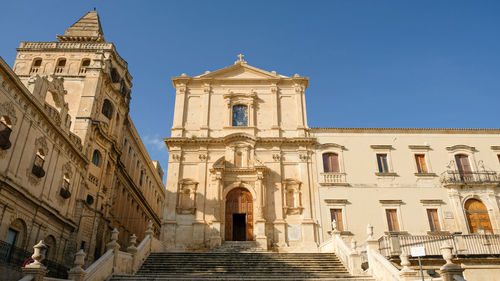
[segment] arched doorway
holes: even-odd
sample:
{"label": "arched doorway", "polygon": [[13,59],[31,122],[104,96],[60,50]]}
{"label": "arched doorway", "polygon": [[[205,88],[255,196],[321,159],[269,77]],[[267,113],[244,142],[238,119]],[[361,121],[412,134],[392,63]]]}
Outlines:
{"label": "arched doorway", "polygon": [[470,199],[465,202],[465,207],[467,220],[470,233],[478,233],[482,232],[486,233],[493,234],[492,226],[491,223],[486,206],[479,200],[475,199]]}
{"label": "arched doorway", "polygon": [[249,241],[253,240],[253,199],[251,193],[247,190],[243,188],[237,188],[232,190],[227,194],[225,210],[225,241]]}

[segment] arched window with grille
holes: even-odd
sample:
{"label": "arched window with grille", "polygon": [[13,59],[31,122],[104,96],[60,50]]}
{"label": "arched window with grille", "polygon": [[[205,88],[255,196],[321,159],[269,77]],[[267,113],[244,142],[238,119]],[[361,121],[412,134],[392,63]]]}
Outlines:
{"label": "arched window with grille", "polygon": [[324,171],[325,173],[334,172],[340,172],[340,170],[338,154],[334,153],[324,153],[323,156],[323,163]]}
{"label": "arched window with grille", "polygon": [[240,105],[235,105],[233,106],[232,117],[232,126],[239,127],[244,127],[248,126],[248,107],[245,105],[238,104]]}
{"label": "arched window with grille", "polygon": [[55,73],[62,73],[66,65],[66,59],[64,58],[62,58],[58,60],[55,68]]}
{"label": "arched window with grille", "polygon": [[42,63],[42,59],[40,58],[35,58],[33,61],[30,71],[30,74],[34,74],[39,72],[40,67]]}
{"label": "arched window with grille", "polygon": [[102,114],[107,117],[110,121],[113,115],[113,104],[107,99],[105,99],[102,108]]}
{"label": "arched window with grille", "polygon": [[101,156],[100,152],[98,150],[94,150],[92,158],[92,163],[96,166],[100,166]]}
{"label": "arched window with grille", "polygon": [[87,58],[83,58],[85,59],[82,59],[79,71],[79,74],[82,74],[86,73],[86,70],[89,65],[90,67],[90,64],[91,60]]}

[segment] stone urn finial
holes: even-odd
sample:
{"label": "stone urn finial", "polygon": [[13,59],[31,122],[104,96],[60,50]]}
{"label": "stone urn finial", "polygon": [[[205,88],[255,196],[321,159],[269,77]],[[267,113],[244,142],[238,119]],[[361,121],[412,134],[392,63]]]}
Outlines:
{"label": "stone urn finial", "polygon": [[441,247],[441,253],[443,257],[443,258],[446,262],[446,265],[450,264],[454,264],[452,262],[452,251],[453,247],[448,243],[445,242]]}
{"label": "stone urn finial", "polygon": [[148,220],[147,224],[147,228],[146,229],[145,234],[148,235],[152,236],[153,232],[153,224],[151,220]]}
{"label": "stone urn finial", "polygon": [[115,227],[111,233],[111,240],[110,242],[106,244],[107,250],[119,248],[118,239],[119,232]]}
{"label": "stone urn finial", "polygon": [[350,244],[351,244],[352,253],[357,253],[357,241],[354,239],[352,239]]}
{"label": "stone urn finial", "polygon": [[373,237],[374,231],[374,227],[370,224],[367,225],[367,230],[368,238],[369,240],[373,240],[375,238]]}
{"label": "stone urn finial", "polygon": [[130,244],[128,248],[127,246],[127,252],[134,254],[137,252],[136,243],[137,238],[135,234],[132,234],[130,237]]}
{"label": "stone urn finial", "polygon": [[408,272],[413,270],[409,267],[411,264],[409,260],[409,257],[407,253],[403,252],[400,256],[401,263],[402,268],[400,272]]}
{"label": "stone urn finial", "polygon": [[41,240],[32,248],[34,248],[34,252],[32,256],[31,257],[33,258],[34,262],[27,265],[26,267],[31,268],[45,268],[45,267],[41,262],[45,259],[47,250],[48,249],[43,240]]}

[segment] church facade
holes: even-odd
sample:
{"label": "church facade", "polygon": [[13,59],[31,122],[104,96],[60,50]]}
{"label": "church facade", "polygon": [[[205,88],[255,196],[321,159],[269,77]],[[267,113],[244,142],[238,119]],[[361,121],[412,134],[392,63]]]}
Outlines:
{"label": "church facade", "polygon": [[308,78],[297,75],[289,77],[250,66],[240,55],[234,65],[212,72],[190,77],[185,74],[173,78],[176,97],[174,119],[170,137],[164,139],[170,154],[166,187],[167,191],[161,238],[169,251],[206,249],[216,247],[224,241],[254,241],[259,247],[285,252],[317,252],[334,231],[339,232],[346,241],[365,241],[367,224],[374,226],[375,237],[411,235],[445,235],[458,232],[465,234],[480,233],[499,233],[500,227],[499,196],[498,192],[500,164],[500,129],[448,129],[312,128],[308,126],[305,103]]}

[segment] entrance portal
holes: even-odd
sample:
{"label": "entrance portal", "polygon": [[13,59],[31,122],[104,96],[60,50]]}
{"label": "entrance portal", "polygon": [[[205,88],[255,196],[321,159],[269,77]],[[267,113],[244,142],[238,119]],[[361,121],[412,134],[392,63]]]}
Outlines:
{"label": "entrance portal", "polygon": [[252,196],[249,191],[243,188],[236,188],[229,192],[226,198],[225,219],[225,241],[249,241],[253,240],[253,201]]}

